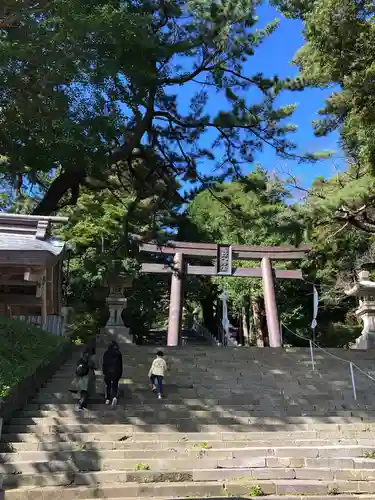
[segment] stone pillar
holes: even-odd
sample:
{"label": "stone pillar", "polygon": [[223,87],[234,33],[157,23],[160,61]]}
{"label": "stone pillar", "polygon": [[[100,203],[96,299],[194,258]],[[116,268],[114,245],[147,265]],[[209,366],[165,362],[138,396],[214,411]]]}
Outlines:
{"label": "stone pillar", "polygon": [[274,276],[271,261],[268,257],[264,257],[261,262],[265,307],[268,331],[270,347],[282,347],[280,329],[277,310],[274,282]]}
{"label": "stone pillar", "polygon": [[374,297],[364,297],[360,302],[360,307],[356,310],[356,314],[363,322],[363,329],[360,337],[356,339],[356,342],[352,348],[364,350],[371,349],[375,348],[375,302]]}
{"label": "stone pillar", "polygon": [[346,291],[346,295],[358,297],[359,301],[359,307],[356,311],[357,317],[363,321],[363,329],[359,338],[357,338],[355,343],[350,346],[351,349],[357,349],[366,350],[375,348],[375,282],[371,280],[369,271],[363,268],[358,274],[357,282],[353,287]]}
{"label": "stone pillar", "polygon": [[129,334],[129,329],[124,324],[122,318],[122,313],[126,306],[127,299],[124,296],[125,288],[129,288],[131,284],[130,280],[127,283],[125,279],[119,277],[110,279],[109,287],[110,289],[109,294],[106,300],[109,310],[109,317],[105,328],[105,332],[110,335],[116,340],[123,343],[132,343],[132,340]]}
{"label": "stone pillar", "polygon": [[177,253],[174,257],[174,271],[172,275],[171,285],[169,315],[168,330],[167,346],[175,346],[180,345],[181,339],[182,310],[183,302],[183,286],[184,264],[184,257],[182,253]]}
{"label": "stone pillar", "polygon": [[62,335],[65,335],[68,327],[70,325],[73,313],[73,307],[63,306],[62,305],[60,314],[63,319],[62,328]]}

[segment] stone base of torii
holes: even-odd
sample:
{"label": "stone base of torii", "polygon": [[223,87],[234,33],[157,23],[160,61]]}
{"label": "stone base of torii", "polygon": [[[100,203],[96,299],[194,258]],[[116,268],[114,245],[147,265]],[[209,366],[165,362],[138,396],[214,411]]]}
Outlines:
{"label": "stone base of torii", "polygon": [[[302,270],[273,269],[272,261],[291,261],[303,258],[311,248],[307,245],[299,247],[288,246],[270,247],[239,245],[215,244],[183,242],[172,241],[162,246],[152,243],[140,244],[140,250],[153,254],[166,255],[166,263],[146,263],[142,265],[142,272],[149,273],[162,273],[172,274],[169,314],[167,346],[178,346],[181,342],[181,332],[183,301],[183,284],[185,275],[214,276],[228,276],[262,278],[263,284],[264,297],[270,347],[282,347],[282,342],[278,315],[274,282],[275,278],[302,279]],[[232,268],[232,260],[261,260],[261,268]],[[214,265],[208,266],[191,265],[188,261],[189,256],[194,258],[201,257],[214,259]],[[173,263],[167,260],[173,254]]]}

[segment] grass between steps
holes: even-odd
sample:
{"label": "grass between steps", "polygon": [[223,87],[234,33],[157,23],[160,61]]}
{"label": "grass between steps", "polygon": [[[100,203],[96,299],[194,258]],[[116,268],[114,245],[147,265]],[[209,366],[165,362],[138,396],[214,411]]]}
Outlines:
{"label": "grass between steps", "polygon": [[42,330],[36,326],[17,320],[12,320],[5,318],[0,318],[0,399],[6,397],[14,386],[35,372],[39,365],[48,360],[51,356],[54,353],[67,342],[66,338],[57,336]]}

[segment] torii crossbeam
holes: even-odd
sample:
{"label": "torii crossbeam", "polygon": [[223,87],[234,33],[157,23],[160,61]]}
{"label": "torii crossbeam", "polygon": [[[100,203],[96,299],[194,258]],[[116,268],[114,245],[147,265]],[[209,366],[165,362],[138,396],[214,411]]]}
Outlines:
{"label": "torii crossbeam", "polygon": [[[299,247],[289,246],[258,246],[200,243],[171,241],[162,246],[155,243],[140,243],[140,250],[152,254],[163,254],[167,257],[174,256],[172,265],[160,263],[142,263],[142,273],[172,273],[167,346],[175,346],[180,344],[183,300],[183,278],[187,275],[210,276],[226,276],[262,278],[267,322],[269,337],[270,347],[281,347],[281,336],[278,317],[274,284],[274,278],[295,279],[303,279],[301,269],[295,270],[273,269],[271,260],[282,261],[292,261],[304,258],[311,249],[307,244]],[[233,268],[232,262],[240,260],[261,260],[261,268]],[[215,260],[215,265],[207,266],[189,264],[188,257],[207,257]]]}

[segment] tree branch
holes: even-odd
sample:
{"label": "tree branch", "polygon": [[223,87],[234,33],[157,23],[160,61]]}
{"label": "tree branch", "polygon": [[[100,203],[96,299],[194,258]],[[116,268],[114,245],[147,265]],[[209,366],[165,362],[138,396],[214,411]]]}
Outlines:
{"label": "tree branch", "polygon": [[72,194],[84,180],[85,176],[85,169],[72,168],[71,169],[63,171],[50,185],[42,200],[41,200],[33,211],[33,215],[49,215],[57,209],[59,202],[69,190],[72,190]]}
{"label": "tree branch", "polygon": [[[254,129],[254,127],[238,124],[233,124],[229,126],[222,126],[222,128],[237,129],[247,130],[256,136],[260,140],[268,145],[274,149],[280,154],[282,154],[285,158],[292,159],[307,160],[307,158],[297,154],[286,152],[277,139],[275,139],[276,144],[274,144],[269,140],[262,136],[262,134]],[[196,128],[209,127],[217,129],[221,134],[222,132],[219,127],[220,126],[210,122],[201,121],[195,122],[184,122],[167,111],[157,110],[154,114],[154,118],[164,118],[170,122],[174,123],[182,128]]]}
{"label": "tree branch", "polygon": [[[86,174],[86,167],[72,167],[62,172],[51,184],[44,196],[33,212],[38,215],[48,215],[56,210],[59,202],[70,189],[74,193],[84,181]],[[152,123],[154,112],[156,89],[154,88],[149,91],[147,107],[146,111],[142,119],[138,121],[133,131],[129,140],[121,147],[113,153],[108,155],[108,164],[112,164],[131,157],[135,148],[140,145],[142,139],[145,133],[152,127]]]}

